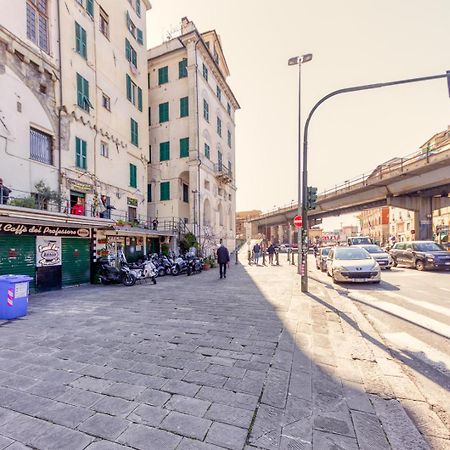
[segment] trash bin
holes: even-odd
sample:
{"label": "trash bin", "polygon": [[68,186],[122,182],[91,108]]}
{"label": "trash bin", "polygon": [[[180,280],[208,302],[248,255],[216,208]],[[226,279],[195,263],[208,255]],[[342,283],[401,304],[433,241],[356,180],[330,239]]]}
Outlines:
{"label": "trash bin", "polygon": [[27,312],[29,289],[29,282],[33,280],[31,277],[24,275],[2,275],[0,278],[0,319],[16,319],[14,318],[25,316]]}

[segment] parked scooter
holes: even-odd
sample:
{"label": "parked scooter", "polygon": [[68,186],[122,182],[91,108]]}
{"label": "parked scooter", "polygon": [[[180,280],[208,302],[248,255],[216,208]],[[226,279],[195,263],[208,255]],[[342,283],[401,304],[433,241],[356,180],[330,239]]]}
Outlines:
{"label": "parked scooter", "polygon": [[114,283],[122,283],[126,286],[133,286],[136,282],[136,277],[126,265],[121,265],[120,269],[118,269],[114,266],[110,264],[110,260],[106,257],[103,257],[98,259],[99,267],[99,278],[102,284],[106,285]]}
{"label": "parked scooter", "polygon": [[176,276],[183,273],[187,273],[188,271],[188,261],[181,257],[177,257],[175,260],[173,265],[171,269],[171,274],[175,276]]}
{"label": "parked scooter", "polygon": [[123,266],[128,266],[130,269],[132,274],[134,274],[137,280],[141,280],[150,279],[156,285],[156,278],[157,274],[155,266],[152,261],[145,258],[143,262],[139,264],[138,263],[134,264],[127,264],[126,262],[122,262]]}
{"label": "parked scooter", "polygon": [[203,269],[203,262],[200,258],[196,257],[188,256],[187,258],[187,262],[188,266],[187,275],[190,276],[191,274],[200,273]]}

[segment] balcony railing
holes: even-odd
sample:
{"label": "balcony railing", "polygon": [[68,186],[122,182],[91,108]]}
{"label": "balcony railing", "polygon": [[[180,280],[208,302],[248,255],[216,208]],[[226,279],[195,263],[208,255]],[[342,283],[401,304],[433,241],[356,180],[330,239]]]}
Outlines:
{"label": "balcony railing", "polygon": [[112,206],[105,211],[100,208],[98,202],[87,201],[77,208],[72,205],[69,200],[55,198],[54,192],[51,197],[44,194],[21,191],[15,189],[7,195],[8,191],[4,190],[0,186],[0,208],[5,205],[7,206],[23,208],[34,210],[46,211],[50,213],[61,213],[70,216],[81,216],[90,218],[109,219],[115,221],[117,226],[144,228],[150,230],[175,233],[182,235],[191,232],[184,220],[174,217],[162,217],[156,218],[145,215],[141,215],[118,209]]}
{"label": "balcony railing", "polygon": [[229,183],[233,180],[232,173],[231,169],[230,169],[223,164],[219,163],[218,164],[214,164],[215,177],[224,183]]}

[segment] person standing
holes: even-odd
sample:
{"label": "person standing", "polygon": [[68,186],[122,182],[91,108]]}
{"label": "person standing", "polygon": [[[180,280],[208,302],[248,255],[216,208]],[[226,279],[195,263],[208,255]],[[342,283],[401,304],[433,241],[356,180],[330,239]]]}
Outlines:
{"label": "person standing", "polygon": [[221,238],[220,241],[220,246],[217,251],[217,259],[219,266],[220,275],[220,279],[225,278],[226,278],[226,271],[227,265],[229,265],[230,258],[228,249],[223,245],[223,242]]}
{"label": "person standing", "polygon": [[11,189],[7,188],[4,184],[3,186],[3,180],[4,179],[0,178],[0,204],[7,204],[9,196],[10,192],[11,194]]}
{"label": "person standing", "polygon": [[259,243],[256,243],[254,247],[253,248],[255,264],[258,265],[259,263],[259,259],[261,252],[261,247]]}
{"label": "person standing", "polygon": [[273,265],[273,259],[275,252],[275,248],[273,244],[271,243],[268,248],[267,250],[269,257],[269,264],[272,265]]}

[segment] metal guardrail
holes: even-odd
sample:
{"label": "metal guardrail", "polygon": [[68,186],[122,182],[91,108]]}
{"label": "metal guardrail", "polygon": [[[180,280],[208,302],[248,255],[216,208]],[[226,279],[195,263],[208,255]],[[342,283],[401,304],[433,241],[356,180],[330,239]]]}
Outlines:
{"label": "metal guardrail", "polygon": [[[450,148],[444,148],[438,149],[428,149],[424,152],[416,151],[401,158],[393,158],[391,163],[388,161],[379,165],[369,174],[363,174],[349,180],[332,188],[326,189],[319,193],[319,200],[334,195],[343,190],[347,191],[358,185],[365,186],[369,186],[371,181],[376,181],[387,177],[392,173],[399,170],[402,172],[411,165],[417,162],[426,160],[427,165],[435,156],[450,150]],[[264,213],[256,219],[260,219],[283,211],[289,211],[298,208],[298,202],[292,202],[279,207]]]}

